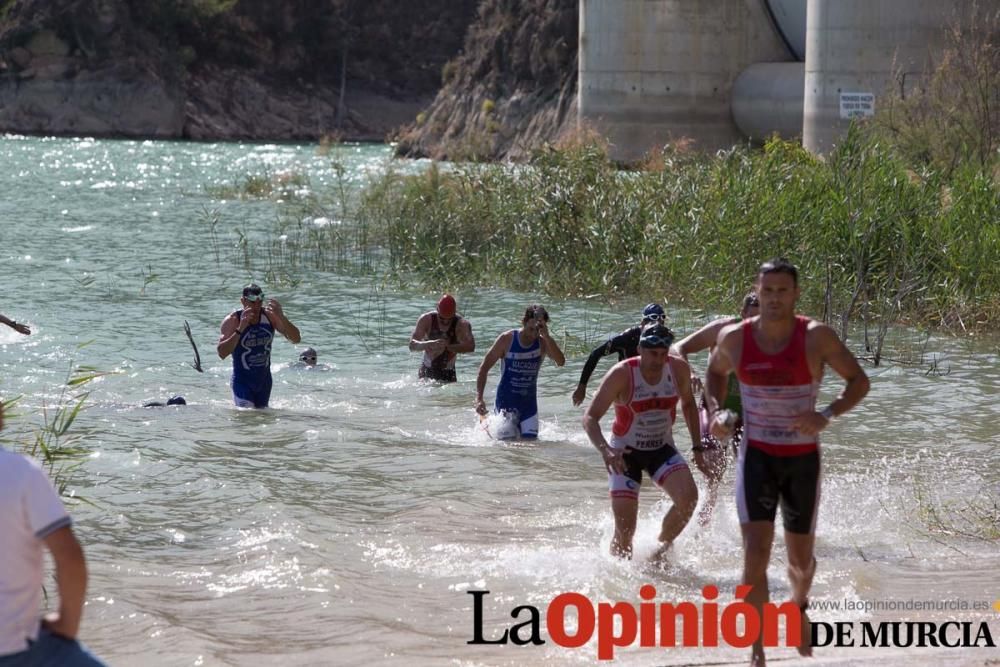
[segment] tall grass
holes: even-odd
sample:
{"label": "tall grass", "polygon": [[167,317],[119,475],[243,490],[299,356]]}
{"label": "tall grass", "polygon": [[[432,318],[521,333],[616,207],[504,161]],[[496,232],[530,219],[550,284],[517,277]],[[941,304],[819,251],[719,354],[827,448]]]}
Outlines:
{"label": "tall grass", "polygon": [[[64,495],[73,473],[78,469],[90,452],[83,444],[81,435],[75,432],[73,427],[84,408],[89,395],[85,388],[87,384],[110,373],[88,366],[78,366],[71,362],[65,380],[61,386],[55,405],[42,405],[42,423],[25,435],[3,436],[3,440],[12,443],[15,451],[19,451],[36,459],[48,473],[60,495]],[[6,427],[18,419],[19,398],[15,398],[4,403]]]}
{"label": "tall grass", "polygon": [[876,135],[854,128],[828,161],[820,161],[795,144],[774,140],[762,150],[739,148],[709,156],[666,150],[643,171],[618,171],[598,141],[585,140],[558,150],[541,151],[528,166],[462,164],[445,171],[435,165],[418,177],[390,174],[365,193],[357,217],[387,251],[390,268],[433,284],[483,284],[566,295],[602,294],[640,297],[667,294],[679,304],[730,310],[747,288],[762,260],[786,255],[800,267],[805,308],[844,328],[856,316],[870,323],[870,345],[878,345],[888,322],[902,320],[953,327],[984,327],[1000,323],[1000,266],[990,259],[1000,256],[1000,187],[987,171],[968,165],[945,176],[932,170],[912,171]]}
{"label": "tall grass", "polygon": [[230,244],[219,238],[218,229],[223,219],[220,209],[203,209],[199,221],[205,230],[218,263],[225,261],[243,269],[249,277],[261,276],[270,284],[285,284],[294,287],[300,280],[296,277],[301,269],[372,272],[377,261],[377,250],[371,242],[366,225],[347,222],[354,205],[340,143],[328,137],[321,146],[322,155],[333,153],[330,165],[335,177],[333,197],[324,197],[311,192],[307,175],[286,171],[280,179],[267,172],[262,176],[247,176],[233,188],[209,189],[209,194],[219,198],[275,199],[281,206],[269,229],[252,231],[244,221],[235,231]]}

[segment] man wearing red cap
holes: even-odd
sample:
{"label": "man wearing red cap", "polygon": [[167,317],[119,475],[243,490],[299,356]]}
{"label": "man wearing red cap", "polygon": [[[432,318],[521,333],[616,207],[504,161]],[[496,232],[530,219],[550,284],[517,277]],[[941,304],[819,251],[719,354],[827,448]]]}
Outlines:
{"label": "man wearing red cap", "polygon": [[444,294],[438,302],[435,310],[423,314],[418,320],[409,344],[410,351],[423,351],[422,362],[418,372],[419,378],[445,382],[456,382],[455,360],[458,354],[473,352],[475,348],[475,342],[470,323],[456,313],[456,300],[451,294]]}

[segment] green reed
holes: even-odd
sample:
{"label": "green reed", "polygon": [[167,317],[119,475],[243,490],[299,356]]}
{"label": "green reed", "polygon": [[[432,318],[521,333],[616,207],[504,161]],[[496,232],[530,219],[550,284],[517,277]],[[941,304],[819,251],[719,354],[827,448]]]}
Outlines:
{"label": "green reed", "polygon": [[1000,323],[1000,267],[991,259],[1000,253],[1000,187],[988,171],[967,166],[948,175],[910,170],[873,134],[854,127],[834,154],[822,162],[791,142],[771,141],[763,149],[739,148],[709,156],[666,150],[637,172],[616,169],[598,142],[584,141],[560,150],[541,150],[528,166],[465,164],[444,169],[436,165],[416,177],[390,173],[369,188],[359,203],[357,218],[386,253],[389,269],[434,285],[488,285],[560,295],[661,296],[686,306],[732,310],[751,282],[761,261],[786,255],[800,267],[805,310],[823,314],[846,333],[849,321],[864,321],[866,343],[877,357],[890,322],[904,321],[952,327],[981,328]]}
{"label": "green reed", "polygon": [[[324,198],[321,194],[311,193],[307,196],[293,196],[288,193],[309,185],[308,177],[291,172],[284,180],[268,175],[262,180],[272,184],[276,182],[294,187],[280,190],[243,187],[236,195],[228,191],[210,191],[216,197],[240,196],[247,198],[277,198],[281,208],[267,229],[251,229],[245,220],[233,227],[230,239],[220,239],[217,230],[223,219],[219,209],[204,209],[200,218],[219,264],[223,263],[223,250],[229,250],[225,260],[245,270],[249,276],[262,274],[268,283],[294,286],[300,282],[296,272],[305,269],[372,272],[377,262],[377,252],[370,242],[365,224],[348,223],[347,217],[353,206],[345,168],[338,149],[330,163],[336,179],[332,198]],[[248,183],[256,177],[247,176],[243,182]]]}
{"label": "green reed", "polygon": [[[11,442],[15,450],[37,459],[50,476],[59,494],[65,496],[67,487],[74,472],[79,468],[90,453],[83,443],[83,436],[75,431],[74,425],[89,398],[89,391],[83,391],[88,384],[98,378],[112,374],[90,366],[78,365],[71,361],[64,381],[60,387],[57,399],[54,405],[43,404],[41,409],[42,423],[26,434],[22,433],[2,438]],[[8,426],[19,419],[20,397],[5,402],[4,409]],[[88,343],[82,343],[77,349],[85,347]],[[87,502],[74,494],[73,498]]]}

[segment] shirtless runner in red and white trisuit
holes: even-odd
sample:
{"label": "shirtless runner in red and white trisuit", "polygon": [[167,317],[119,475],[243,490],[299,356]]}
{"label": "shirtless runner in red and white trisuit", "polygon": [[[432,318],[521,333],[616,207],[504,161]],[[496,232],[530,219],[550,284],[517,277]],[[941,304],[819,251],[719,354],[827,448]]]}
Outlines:
{"label": "shirtless runner in red and white trisuit", "polygon": [[[818,435],[832,419],[855,407],[869,391],[869,380],[857,361],[829,326],[794,313],[800,293],[795,266],[780,258],[761,265],[755,287],[760,300],[760,315],[724,328],[711,355],[706,380],[706,399],[712,419],[712,434],[720,438],[729,437],[731,429],[717,412],[725,399],[728,375],[735,371],[740,384],[745,432],[739,450],[736,496],[744,547],[743,583],[753,586],[746,600],[760,611],[768,598],[767,568],[774,536],[775,509],[781,504],[788,559],[788,573],[794,602],[802,609],[801,655],[811,655],[811,632],[805,611],[816,565],[814,554],[815,529],[820,490],[820,459]],[[814,408],[825,365],[831,368],[846,381],[846,387],[830,405],[818,412]],[[764,665],[765,657],[761,640],[753,645],[751,665]]]}

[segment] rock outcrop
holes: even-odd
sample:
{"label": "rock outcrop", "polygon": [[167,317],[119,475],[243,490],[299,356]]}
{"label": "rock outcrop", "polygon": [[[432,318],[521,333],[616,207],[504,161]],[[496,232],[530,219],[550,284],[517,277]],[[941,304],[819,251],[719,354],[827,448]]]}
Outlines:
{"label": "rock outcrop", "polygon": [[397,153],[407,156],[443,159],[524,159],[536,148],[576,128],[577,45],[578,41],[578,0],[482,0],[478,17],[470,29],[463,53],[445,66],[445,82],[433,103],[400,137]]}
{"label": "rock outcrop", "polygon": [[101,0],[10,0],[0,11],[0,131],[50,134],[211,139],[312,139],[332,132],[349,139],[383,140],[393,129],[413,120],[439,89],[443,65],[458,51],[474,15],[478,0],[332,0],[323,3],[310,0]]}
{"label": "rock outcrop", "polygon": [[310,140],[332,133],[348,139],[381,140],[401,126],[400,154],[455,159],[521,158],[575,124],[578,0],[283,0],[9,0],[0,7],[0,131],[23,133],[204,139]]}

